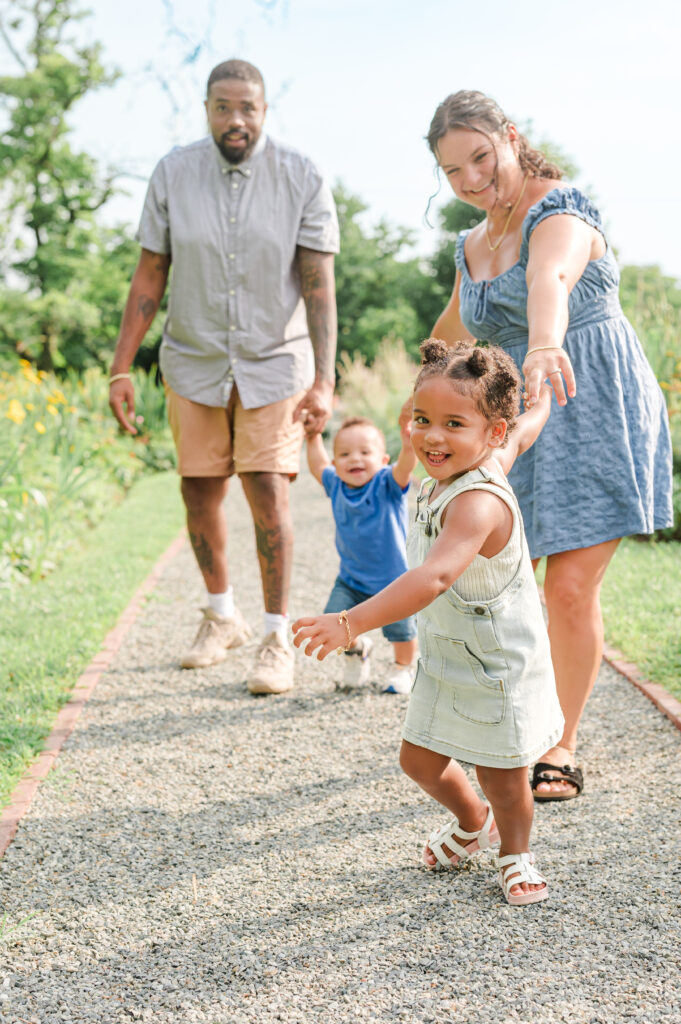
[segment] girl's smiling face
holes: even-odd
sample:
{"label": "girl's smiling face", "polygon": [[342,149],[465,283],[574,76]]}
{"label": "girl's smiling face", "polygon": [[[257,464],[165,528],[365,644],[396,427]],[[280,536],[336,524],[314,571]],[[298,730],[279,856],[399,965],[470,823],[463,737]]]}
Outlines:
{"label": "girl's smiling face", "polygon": [[503,441],[506,433],[505,419],[489,420],[481,411],[472,393],[461,393],[458,389],[464,382],[453,382],[440,374],[424,378],[414,393],[413,404],[411,441],[416,454],[430,476],[445,485],[467,472],[478,467],[489,457],[491,449],[499,447]]}

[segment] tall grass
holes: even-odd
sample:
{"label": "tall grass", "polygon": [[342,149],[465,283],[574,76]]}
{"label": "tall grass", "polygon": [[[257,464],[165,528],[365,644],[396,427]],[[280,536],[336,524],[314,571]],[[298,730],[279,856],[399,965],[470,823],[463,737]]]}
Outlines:
{"label": "tall grass", "polygon": [[0,589],[35,581],[55,567],[61,555],[84,528],[94,525],[140,476],[152,469],[169,469],[173,464],[173,449],[165,418],[163,391],[143,373],[135,373],[140,434],[134,438],[120,434],[108,407],[108,377],[99,369],[89,369],[80,377],[70,375],[63,379],[35,369],[23,360],[17,372],[1,372],[0,378]]}
{"label": "tall grass", "polygon": [[656,267],[629,266],[622,269],[622,305],[641,342],[658,381],[665,394],[670,421],[677,473],[681,471],[681,292],[671,281],[660,274]]}
{"label": "tall grass", "polygon": [[368,366],[357,352],[352,359],[347,352],[341,353],[338,369],[339,377],[339,413],[343,416],[367,416],[385,433],[387,449],[392,458],[396,457],[401,445],[398,417],[403,404],[411,394],[418,367],[407,353],[403,342],[399,339],[386,338],[380,345],[372,365]]}

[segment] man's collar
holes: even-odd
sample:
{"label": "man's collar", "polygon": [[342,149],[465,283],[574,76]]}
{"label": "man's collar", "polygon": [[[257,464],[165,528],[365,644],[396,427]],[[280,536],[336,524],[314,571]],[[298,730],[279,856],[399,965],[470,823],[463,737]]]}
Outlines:
{"label": "man's collar", "polygon": [[265,133],[261,133],[252,152],[247,159],[237,164],[233,164],[226,160],[215,144],[215,149],[224,173],[230,174],[237,172],[248,178],[251,176],[253,166],[264,149],[267,141],[267,137]]}

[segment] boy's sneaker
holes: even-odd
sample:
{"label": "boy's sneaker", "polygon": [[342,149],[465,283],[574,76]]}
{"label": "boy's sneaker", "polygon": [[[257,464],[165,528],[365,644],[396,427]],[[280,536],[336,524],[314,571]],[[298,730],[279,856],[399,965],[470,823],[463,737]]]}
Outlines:
{"label": "boy's sneaker", "polygon": [[229,648],[240,646],[252,635],[252,630],[236,608],[234,616],[227,618],[220,617],[209,607],[202,609],[204,618],[200,625],[192,646],[182,659],[180,664],[184,668],[192,668],[205,667],[219,662],[225,659]]}
{"label": "boy's sneaker", "polygon": [[247,685],[250,692],[254,694],[274,694],[283,693],[293,688],[294,682],[294,653],[280,638],[275,631],[264,637],[257,651],[254,665],[247,679]]}
{"label": "boy's sneaker", "polygon": [[382,692],[396,694],[409,694],[412,688],[415,674],[415,665],[402,665],[394,663]]}
{"label": "boy's sneaker", "polygon": [[344,653],[343,687],[352,688],[362,686],[368,683],[370,675],[370,654],[373,647],[373,642],[369,637],[363,636],[358,639],[356,649]]}

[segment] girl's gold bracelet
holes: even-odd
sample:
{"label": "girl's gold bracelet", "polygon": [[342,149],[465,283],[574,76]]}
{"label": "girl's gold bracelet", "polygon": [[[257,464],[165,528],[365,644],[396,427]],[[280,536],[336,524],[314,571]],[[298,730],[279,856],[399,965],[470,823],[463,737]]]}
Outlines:
{"label": "girl's gold bracelet", "polygon": [[340,646],[336,649],[336,653],[339,654],[347,652],[353,646],[353,641],[349,624],[347,610],[344,610],[339,613],[338,620],[339,624],[344,623],[347,635],[347,642],[346,646]]}

